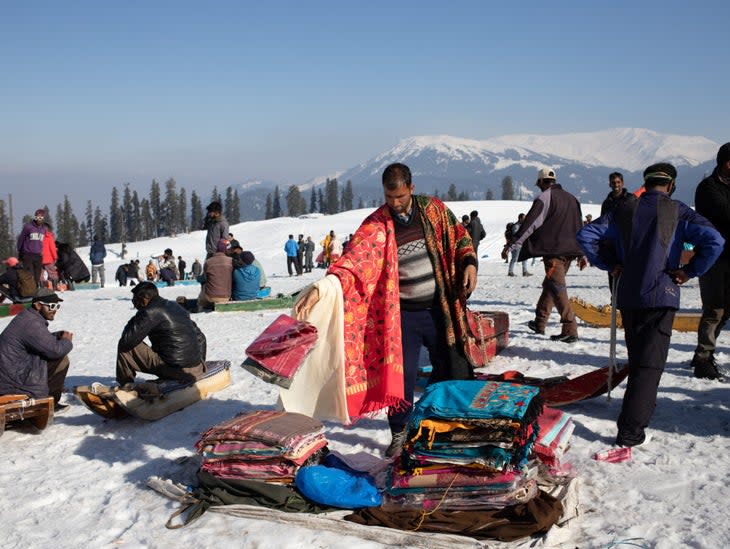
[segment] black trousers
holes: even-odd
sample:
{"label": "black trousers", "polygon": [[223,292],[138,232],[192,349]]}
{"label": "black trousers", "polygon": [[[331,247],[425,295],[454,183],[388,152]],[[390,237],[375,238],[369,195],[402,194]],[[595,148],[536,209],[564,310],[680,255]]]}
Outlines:
{"label": "black trousers", "polygon": [[42,263],[42,256],[39,254],[24,253],[22,259],[23,267],[32,273],[36,282],[36,286],[40,287],[40,283],[43,270]]}
{"label": "black trousers", "polygon": [[443,313],[436,308],[408,312],[401,309],[401,324],[403,357],[404,397],[408,404],[406,408],[398,411],[391,409],[388,418],[390,427],[392,432],[401,431],[405,426],[413,408],[414,394],[418,371],[420,350],[426,346],[433,369],[431,377],[432,381],[443,380],[449,370],[449,350],[446,343]]}
{"label": "black trousers", "polygon": [[627,386],[617,424],[618,428],[617,443],[630,446],[641,444],[645,438],[645,431],[655,410],[658,387],[666,362],[671,337],[672,325],[676,310],[667,308],[633,310],[621,308],[621,315],[624,329],[630,367]]}

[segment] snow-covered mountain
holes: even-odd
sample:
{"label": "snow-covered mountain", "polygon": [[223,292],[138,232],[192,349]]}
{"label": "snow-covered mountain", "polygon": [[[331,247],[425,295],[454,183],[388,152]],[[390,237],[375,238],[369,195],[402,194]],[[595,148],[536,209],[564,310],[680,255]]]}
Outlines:
{"label": "snow-covered mountain", "polygon": [[642,169],[655,162],[670,161],[679,168],[678,198],[691,202],[694,188],[705,173],[711,171],[719,144],[703,137],[662,134],[646,129],[620,128],[595,132],[543,136],[537,135],[511,135],[482,140],[477,140],[448,136],[421,136],[406,138],[390,149],[359,165],[343,172],[338,179],[343,182],[351,179],[355,194],[370,198],[380,195],[380,176],[385,166],[396,161],[408,164],[414,175],[414,181],[422,192],[444,194],[452,182],[459,192],[466,191],[471,198],[483,198],[489,188],[497,199],[501,195],[501,181],[507,175],[511,176],[517,187],[533,190],[537,168],[548,166],[556,169],[559,182],[583,201],[595,203],[602,201],[608,191],[607,182],[609,173],[616,170],[624,173],[627,186],[632,189],[640,186]]}
{"label": "snow-covered mountain", "polygon": [[[342,184],[351,180],[356,204],[362,199],[367,204],[382,200],[381,177],[383,169],[392,162],[404,162],[411,168],[418,192],[445,195],[452,182],[459,193],[466,192],[470,199],[483,199],[489,189],[495,199],[502,196],[501,183],[505,176],[512,177],[516,198],[529,199],[535,191],[535,176],[538,168],[548,166],[555,168],[560,183],[585,203],[600,203],[608,192],[608,174],[614,171],[623,172],[627,188],[634,190],[642,184],[641,171],[654,162],[668,161],[677,166],[679,174],[676,197],[692,205],[695,186],[714,166],[714,160],[719,144],[704,137],[663,134],[648,129],[619,128],[592,132],[551,135],[510,135],[481,140],[463,138],[445,135],[408,137],[382,153],[358,165],[332,175]],[[248,219],[261,217],[266,196],[275,186],[271,184],[248,188],[242,195],[242,212]],[[325,183],[325,177],[312,179],[298,188],[304,192]],[[280,193],[287,189],[280,185]]]}

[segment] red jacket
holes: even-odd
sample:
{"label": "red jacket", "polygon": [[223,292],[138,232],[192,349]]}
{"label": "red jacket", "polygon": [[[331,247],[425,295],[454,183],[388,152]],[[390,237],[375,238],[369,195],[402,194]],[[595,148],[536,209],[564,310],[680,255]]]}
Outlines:
{"label": "red jacket", "polygon": [[42,263],[43,265],[56,263],[58,258],[56,245],[55,241],[55,237],[51,230],[48,228],[46,234],[43,240],[42,259]]}

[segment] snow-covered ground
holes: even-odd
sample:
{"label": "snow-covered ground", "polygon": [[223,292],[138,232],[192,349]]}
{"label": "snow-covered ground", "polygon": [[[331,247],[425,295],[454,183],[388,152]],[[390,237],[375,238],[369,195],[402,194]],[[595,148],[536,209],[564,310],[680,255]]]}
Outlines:
{"label": "snow-covered ground", "polygon": [[[208,358],[232,361],[233,386],[153,424],[136,420],[106,421],[90,412],[70,394],[64,395],[72,407],[41,434],[9,429],[0,439],[0,548],[69,547],[198,547],[297,548],[352,547],[375,549],[386,545],[312,528],[287,527],[271,522],[207,513],[201,520],[182,530],[165,530],[164,523],[177,505],[145,487],[145,480],[154,475],[187,482],[195,468],[193,444],[203,430],[244,410],[273,407],[278,391],[238,367],[244,357],[244,349],[281,311],[206,313],[194,317],[208,338]],[[612,445],[624,385],[614,391],[610,403],[603,397],[570,406],[577,427],[567,456],[580,480],[581,515],[570,523],[566,539],[556,546],[567,548],[634,546],[670,549],[681,547],[730,547],[725,504],[730,499],[729,472],[730,460],[730,385],[693,378],[688,367],[697,335],[675,331],[651,426],[652,442],[635,450],[632,462],[617,464],[595,462],[591,455]],[[578,375],[608,364],[609,330],[580,326],[580,341],[569,346],[532,333],[526,327],[540,291],[542,264],[529,267],[536,276],[507,278],[507,266],[499,259],[505,224],[529,208],[529,203],[487,201],[450,203],[457,217],[477,208],[488,234],[479,250],[481,258],[478,287],[470,301],[474,309],[504,310],[510,314],[510,346],[489,365],[492,372],[515,369],[533,376]],[[109,253],[105,289],[64,293],[64,304],[51,328],[69,330],[75,334],[67,387],[98,381],[113,382],[116,342],[126,321],[133,315],[130,288],[117,288],[112,277],[120,261]],[[264,264],[274,293],[292,291],[324,275],[322,269],[300,277],[288,277],[283,247],[288,234],[309,234],[318,243],[331,228],[340,236],[353,232],[370,209],[329,216],[249,222],[232,227],[233,234]],[[384,416],[345,427],[328,422],[326,432],[331,448],[343,453],[366,452],[381,456],[390,438]],[[128,245],[129,257],[139,257],[142,264],[168,246],[187,260],[189,269],[194,257],[204,258],[204,232]],[[609,302],[605,273],[591,268],[568,273],[569,293],[596,304]],[[696,279],[683,287],[682,308],[697,310],[701,303]],[[163,297],[197,296],[197,285],[160,289]],[[721,365],[730,361],[727,336],[721,335],[717,357]],[[619,332],[618,362],[627,358]],[[583,211],[598,216],[598,206],[586,206]],[[559,330],[555,313],[548,334]],[[0,330],[12,319],[2,318]]]}

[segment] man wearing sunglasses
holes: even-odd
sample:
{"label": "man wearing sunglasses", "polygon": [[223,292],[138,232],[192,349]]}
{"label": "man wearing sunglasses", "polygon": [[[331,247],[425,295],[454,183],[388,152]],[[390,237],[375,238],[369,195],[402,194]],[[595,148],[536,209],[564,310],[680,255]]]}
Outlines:
{"label": "man wearing sunglasses", "polygon": [[0,335],[0,394],[25,394],[33,398],[53,397],[55,404],[54,410],[58,412],[68,407],[59,403],[66,375],[70,364],[68,356],[73,347],[71,333],[66,331],[49,332],[48,323],[54,320],[63,300],[52,291],[46,288],[39,288],[34,294],[31,307],[16,316]]}

